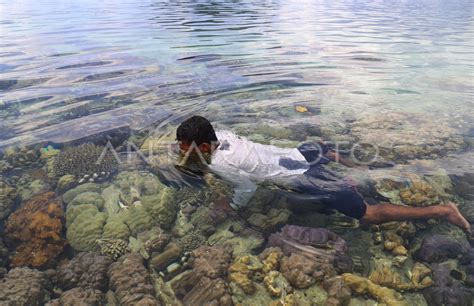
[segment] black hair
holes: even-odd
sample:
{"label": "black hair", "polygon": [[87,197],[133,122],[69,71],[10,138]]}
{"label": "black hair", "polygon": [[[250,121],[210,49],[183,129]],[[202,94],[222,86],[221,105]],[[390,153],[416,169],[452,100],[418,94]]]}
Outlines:
{"label": "black hair", "polygon": [[176,136],[177,141],[185,141],[189,143],[195,142],[197,146],[204,143],[212,144],[210,143],[218,140],[216,135],[214,129],[209,120],[201,116],[193,116],[182,122],[177,129]]}

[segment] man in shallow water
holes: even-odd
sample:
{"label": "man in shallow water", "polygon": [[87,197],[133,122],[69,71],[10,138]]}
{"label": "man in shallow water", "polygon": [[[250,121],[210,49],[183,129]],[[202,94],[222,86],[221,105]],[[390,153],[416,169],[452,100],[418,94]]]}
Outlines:
{"label": "man in shallow water", "polygon": [[[271,182],[297,193],[310,202],[321,203],[329,208],[334,209],[348,216],[366,223],[382,223],[392,221],[398,221],[433,218],[445,220],[469,232],[470,224],[462,215],[454,203],[449,203],[425,207],[412,207],[382,203],[374,205],[368,205],[354,187],[325,168],[324,164],[340,158],[336,154],[324,148],[324,144],[316,143],[306,143],[295,149],[279,148],[275,146],[255,143],[228,131],[215,131],[211,124],[206,118],[199,116],[194,116],[181,123],[177,130],[177,138],[181,152],[187,156],[198,156],[210,171],[220,176],[234,185],[234,194],[230,205],[235,209],[246,206],[256,190],[258,184]],[[352,167],[351,162],[341,159],[341,163]]]}

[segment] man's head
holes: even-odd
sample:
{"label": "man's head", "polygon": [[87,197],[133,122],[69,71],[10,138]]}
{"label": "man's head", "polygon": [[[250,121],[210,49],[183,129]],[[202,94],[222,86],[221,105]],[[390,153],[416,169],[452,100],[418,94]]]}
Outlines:
{"label": "man's head", "polygon": [[179,142],[180,148],[182,151],[187,152],[191,148],[198,149],[200,153],[211,153],[218,147],[219,143],[216,135],[214,129],[209,121],[205,118],[201,116],[192,116],[192,117],[182,122],[177,129],[176,138]]}

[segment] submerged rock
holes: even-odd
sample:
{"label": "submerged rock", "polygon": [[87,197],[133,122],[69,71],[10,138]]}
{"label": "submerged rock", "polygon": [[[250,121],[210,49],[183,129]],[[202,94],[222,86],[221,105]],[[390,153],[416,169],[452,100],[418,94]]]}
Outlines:
{"label": "submerged rock", "polygon": [[472,290],[465,287],[457,280],[450,276],[451,270],[448,265],[441,264],[439,265],[434,265],[433,270],[434,278],[434,285],[423,290],[423,294],[428,304],[428,305],[441,306],[473,306],[474,294]]}
{"label": "submerged rock", "polygon": [[456,258],[462,254],[465,250],[466,246],[456,241],[451,239],[447,236],[439,235],[433,235],[423,239],[421,247],[416,251],[416,256],[419,260],[430,263],[442,262],[450,258]]}

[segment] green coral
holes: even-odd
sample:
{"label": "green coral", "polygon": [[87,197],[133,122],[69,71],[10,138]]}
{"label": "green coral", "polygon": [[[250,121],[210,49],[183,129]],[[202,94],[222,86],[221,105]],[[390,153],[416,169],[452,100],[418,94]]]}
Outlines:
{"label": "green coral", "polygon": [[141,198],[143,207],[149,212],[153,220],[164,229],[169,229],[172,225],[176,216],[177,209],[175,201],[175,193],[176,191],[170,188],[164,188],[158,195],[145,196]]}
{"label": "green coral", "polygon": [[66,228],[70,229],[69,228],[79,214],[88,210],[91,210],[97,213],[99,212],[96,206],[92,204],[84,204],[82,205],[78,205],[70,207],[67,208],[66,215]]}
{"label": "green coral", "polygon": [[105,225],[103,229],[103,239],[121,239],[128,240],[131,234],[130,229],[124,221],[124,214],[118,214],[113,216],[109,216]]}
{"label": "green coral", "polygon": [[117,168],[118,163],[112,152],[105,147],[101,147],[90,143],[86,143],[75,147],[69,147],[55,156],[52,165],[51,171],[54,177],[58,177],[69,174],[79,177],[86,175],[98,174],[111,172]]}
{"label": "green coral", "polygon": [[82,185],[81,185],[64,193],[62,197],[64,202],[67,204],[69,203],[78,195],[85,192],[94,192],[99,193],[101,190],[101,186],[95,183],[87,183]]}
{"label": "green coral", "polygon": [[104,224],[105,224],[107,219],[107,214],[103,213],[92,210],[87,210],[76,216],[76,217],[70,226],[67,231],[67,238],[72,247],[77,250],[82,251],[94,251],[97,247],[97,240],[102,237]]}
{"label": "green coral", "polygon": [[132,235],[135,236],[139,233],[146,230],[150,229],[154,224],[153,220],[149,213],[141,206],[135,206],[130,208],[127,212],[127,216],[125,222],[128,226]]}
{"label": "green coral", "polygon": [[16,194],[16,189],[12,186],[4,179],[0,176],[0,220],[1,220],[7,217],[11,211],[13,207],[15,198],[16,198],[17,192]]}
{"label": "green coral", "polygon": [[100,194],[93,192],[85,192],[76,196],[68,205],[68,207],[70,207],[83,204],[92,204],[96,206],[99,210],[103,210],[104,206],[104,200],[101,196]]}

